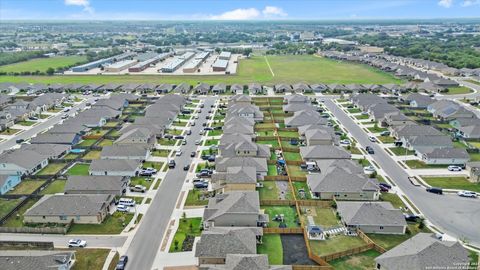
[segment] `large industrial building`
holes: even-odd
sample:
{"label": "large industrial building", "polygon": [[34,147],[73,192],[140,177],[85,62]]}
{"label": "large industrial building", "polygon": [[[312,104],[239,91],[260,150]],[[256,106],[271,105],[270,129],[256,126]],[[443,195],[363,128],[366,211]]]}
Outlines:
{"label": "large industrial building", "polygon": [[227,60],[222,59],[218,59],[213,63],[212,67],[214,72],[219,72],[226,71],[226,70],[228,66],[229,61]]}
{"label": "large industrial building", "polygon": [[203,62],[207,59],[210,54],[210,52],[202,52],[197,54],[196,54],[193,60],[187,63],[183,68],[183,72],[186,73],[192,73],[196,72]]}
{"label": "large industrial building", "polygon": [[152,66],[159,62],[164,60],[172,55],[174,53],[168,52],[168,53],[156,54],[156,53],[148,55],[151,57],[147,58],[146,59],[146,55],[144,53],[141,58],[141,56],[137,57],[137,58],[140,62],[134,65],[127,70],[130,72],[140,72],[146,69],[147,68]]}
{"label": "large industrial building", "polygon": [[170,62],[165,65],[165,66],[161,68],[161,71],[165,73],[171,73],[175,71],[179,68],[194,56],[196,54],[193,52],[185,52],[183,55],[176,57]]}
{"label": "large industrial building", "polygon": [[96,68],[110,64],[117,61],[121,61],[128,58],[132,57],[136,54],[135,53],[127,52],[128,53],[123,53],[112,57],[101,59],[88,63],[78,66],[72,67],[71,70],[73,72],[83,72]]}
{"label": "large industrial building", "polygon": [[224,51],[222,52],[221,52],[218,58],[224,60],[230,60],[231,56],[231,52]]}
{"label": "large industrial building", "polygon": [[105,71],[108,72],[119,72],[128,68],[136,64],[137,62],[137,60],[124,60],[122,61],[116,62],[109,65],[105,67]]}

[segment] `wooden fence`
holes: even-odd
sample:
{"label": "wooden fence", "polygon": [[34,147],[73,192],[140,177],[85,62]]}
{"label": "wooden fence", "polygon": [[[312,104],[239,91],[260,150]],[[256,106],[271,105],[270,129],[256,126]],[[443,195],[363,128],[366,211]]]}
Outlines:
{"label": "wooden fence", "polygon": [[291,165],[300,166],[301,164],[305,164],[304,163],[303,161],[287,160],[286,159],[286,163],[287,165]]}
{"label": "wooden fence", "polygon": [[292,176],[289,178],[293,181],[301,182],[305,182],[307,180],[306,176]]}
{"label": "wooden fence", "polygon": [[19,249],[32,249],[39,250],[37,249],[44,250],[53,250],[54,248],[53,242],[28,241],[0,241],[0,247],[4,250],[10,249],[14,250]]}
{"label": "wooden fence", "polygon": [[357,231],[357,235],[364,241],[368,244],[372,244],[374,245],[373,248],[380,253],[385,253],[386,251],[387,250],[377,244],[362,231],[359,228]]}
{"label": "wooden fence", "polygon": [[299,200],[297,201],[300,206],[315,206],[324,208],[328,208],[332,206],[333,201],[331,200]]}
{"label": "wooden fence", "polygon": [[298,227],[299,228],[263,228],[263,233],[266,234],[303,234],[303,229]]}
{"label": "wooden fence", "polygon": [[25,226],[23,227],[0,227],[0,233],[21,233],[42,234],[66,234],[69,228],[65,227],[57,227],[53,228],[49,227],[31,227]]}
{"label": "wooden fence", "polygon": [[276,176],[264,176],[264,181],[288,181],[288,176],[278,175]]}
{"label": "wooden fence", "polygon": [[361,253],[368,250],[373,249],[375,245],[372,242],[371,244],[367,244],[359,247],[354,248],[339,252],[331,254],[320,256],[323,260],[327,262],[332,260],[356,254]]}
{"label": "wooden fence", "polygon": [[292,206],[296,204],[294,200],[260,200],[260,205],[265,206]]}

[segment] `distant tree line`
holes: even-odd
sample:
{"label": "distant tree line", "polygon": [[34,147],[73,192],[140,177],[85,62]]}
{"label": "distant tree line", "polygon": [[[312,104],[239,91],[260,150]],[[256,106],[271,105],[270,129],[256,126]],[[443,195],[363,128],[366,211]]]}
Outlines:
{"label": "distant tree line", "polygon": [[6,65],[24,61],[26,61],[31,59],[44,57],[44,54],[48,52],[45,51],[24,51],[20,52],[1,52],[0,55],[0,65]]}
{"label": "distant tree line", "polygon": [[429,60],[443,63],[451,67],[460,68],[480,68],[480,52],[478,48],[480,48],[480,36],[466,35],[451,36],[443,34],[439,34],[429,37],[418,37],[411,35],[407,35],[399,37],[391,37],[382,33],[378,35],[364,35],[358,38],[359,43],[383,47],[385,51],[393,55],[407,57]]}

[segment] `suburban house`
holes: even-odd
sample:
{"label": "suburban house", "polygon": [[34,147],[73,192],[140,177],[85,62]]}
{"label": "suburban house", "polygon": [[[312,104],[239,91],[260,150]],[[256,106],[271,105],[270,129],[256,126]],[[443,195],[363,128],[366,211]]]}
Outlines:
{"label": "suburban house", "polygon": [[71,147],[67,145],[55,144],[23,144],[20,149],[25,150],[33,151],[36,152],[41,155],[46,157],[50,160],[51,159],[59,159],[63,156],[67,154],[68,154],[71,149]]}
{"label": "suburban house", "polygon": [[175,93],[181,94],[185,94],[189,92],[191,88],[191,85],[190,85],[186,83],[182,83],[178,85],[173,89],[174,94]]}
{"label": "suburban house", "polygon": [[115,176],[128,176],[133,177],[137,175],[140,169],[141,165],[139,160],[115,159],[98,159],[91,162],[89,169],[89,174],[98,176],[102,175]]}
{"label": "suburban house", "polygon": [[303,160],[308,161],[319,159],[351,159],[351,154],[342,147],[330,145],[316,145],[310,146],[300,147],[300,154]]}
{"label": "suburban house", "polygon": [[173,90],[173,86],[172,84],[164,83],[159,85],[155,88],[155,90],[156,92],[160,94],[165,94],[169,93]]}
{"label": "suburban house", "polygon": [[388,114],[398,114],[400,113],[399,109],[392,105],[387,103],[380,103],[378,104],[372,104],[372,105],[368,107],[367,113],[368,113],[370,117],[379,122],[383,122],[385,120],[385,116]]}
{"label": "suburban house", "polygon": [[411,124],[415,124],[415,122],[411,119],[399,111],[392,111],[394,112],[387,113],[385,114],[381,123],[381,126],[393,127],[406,125]]}
{"label": "suburban house", "polygon": [[226,84],[224,83],[219,83],[215,84],[212,88],[212,92],[215,94],[218,94],[225,93],[227,88]]}
{"label": "suburban house", "polygon": [[65,186],[64,191],[65,194],[114,194],[115,196],[119,196],[123,195],[126,191],[128,186],[129,178],[122,176],[68,176]]}
{"label": "suburban house", "polygon": [[143,145],[119,145],[115,144],[110,146],[104,146],[101,151],[101,159],[115,159],[136,160],[145,161],[150,155],[150,151]]}
{"label": "suburban house", "polygon": [[205,83],[200,83],[193,88],[194,92],[194,93],[202,95],[207,95],[210,90],[210,85]]}
{"label": "suburban house", "polygon": [[432,165],[438,164],[439,165],[463,165],[467,163],[470,159],[468,152],[462,148],[458,148],[450,147],[448,148],[441,148],[425,149],[421,154],[421,158],[424,163]]}
{"label": "suburban house", "polygon": [[470,264],[469,251],[458,242],[439,240],[433,233],[419,233],[402,243],[375,258],[376,265],[376,269],[383,270],[423,269],[454,269],[460,266],[466,266]]}
{"label": "suburban house", "polygon": [[403,213],[400,209],[395,209],[390,202],[337,202],[337,211],[341,218],[342,222],[346,225],[348,230],[355,231],[359,229],[366,233],[385,234],[405,234],[407,226]]}
{"label": "suburban house", "polygon": [[48,165],[48,157],[42,155],[34,151],[28,150],[17,149],[15,150],[8,150],[0,154],[0,175],[15,175],[17,176],[30,175],[42,169]]}
{"label": "suburban house", "polygon": [[248,89],[249,93],[254,94],[263,94],[263,89],[262,85],[261,85],[257,83],[252,83],[248,85]]}
{"label": "suburban house", "polygon": [[461,106],[455,102],[450,100],[439,100],[427,106],[427,111],[433,114],[434,117],[441,119],[449,120],[457,118],[473,118],[475,114],[465,109]]}
{"label": "suburban house", "polygon": [[318,173],[312,173],[307,175],[307,183],[314,198],[325,200],[330,200],[335,198],[337,200],[378,200],[380,195],[380,191],[377,180],[367,177],[363,172],[353,171],[348,168],[349,167],[343,168],[334,165]]}
{"label": "suburban house", "polygon": [[293,92],[298,93],[311,93],[312,91],[312,89],[308,84],[304,83],[299,83],[292,85],[292,88]]}
{"label": "suburban house", "polygon": [[456,136],[467,139],[480,139],[480,119],[475,117],[476,118],[457,118],[450,121],[450,125],[454,126],[457,130]]}
{"label": "suburban house", "polygon": [[71,146],[78,144],[81,140],[81,136],[77,133],[51,133],[51,131],[47,131],[47,132],[39,134],[32,138],[30,142],[33,144],[59,144]]}
{"label": "suburban house", "polygon": [[375,94],[356,94],[358,95],[353,95],[350,99],[353,104],[360,109],[365,112],[367,112],[368,108],[373,105],[378,104],[386,104],[387,100],[382,98]]}
{"label": "suburban house", "polygon": [[218,157],[215,162],[215,168],[216,172],[226,172],[228,167],[256,167],[257,178],[261,179],[267,175],[268,169],[267,162],[265,158],[245,157]]}
{"label": "suburban house", "polygon": [[228,167],[226,172],[217,172],[212,175],[212,184],[214,190],[218,190],[222,192],[239,191],[256,191],[257,175],[255,167]]}
{"label": "suburban house", "polygon": [[10,191],[13,188],[18,185],[21,181],[21,176],[17,175],[8,175],[0,174],[0,195],[3,195]]}
{"label": "suburban house", "polygon": [[414,124],[405,124],[407,125],[395,126],[390,128],[392,136],[396,138],[397,140],[402,142],[403,145],[406,145],[409,140],[414,137],[423,136],[427,136],[431,138],[435,136],[445,136],[443,133],[431,126],[422,125]]}
{"label": "suburban house", "polygon": [[480,182],[480,161],[473,161],[471,162],[467,162],[466,165],[466,169],[469,174],[469,176],[468,180],[471,182],[476,183]]}
{"label": "suburban house", "polygon": [[274,92],[277,93],[281,93],[290,92],[292,91],[292,87],[290,85],[286,84],[278,84],[274,86]]}
{"label": "suburban house", "polygon": [[262,111],[261,112],[258,106],[251,104],[235,103],[228,106],[228,113],[230,116],[234,116],[250,118],[254,119],[256,121],[262,121],[264,116],[264,115]]}
{"label": "suburban house", "polygon": [[239,269],[272,270],[292,270],[292,265],[275,265],[269,266],[268,255],[264,254],[227,254],[225,262],[225,265],[202,265],[202,270],[204,266],[209,270],[224,270]]}
{"label": "suburban house", "polygon": [[413,93],[404,98],[404,100],[409,106],[414,108],[425,109],[431,104],[437,101],[427,95],[423,95],[418,93]]}
{"label": "suburban house", "polygon": [[306,144],[307,146],[322,145],[329,145],[338,144],[338,136],[334,134],[334,132],[326,127],[325,128],[321,128],[311,129],[306,130],[304,135]]}
{"label": "suburban house", "polygon": [[243,94],[244,88],[244,86],[239,84],[232,84],[230,87],[230,92],[232,92],[234,94]]}
{"label": "suburban house", "polygon": [[300,110],[302,111],[298,111],[294,112],[293,116],[284,118],[284,122],[286,127],[297,127],[307,125],[311,125],[315,124],[322,125],[326,125],[328,121],[327,119],[320,117],[319,113],[316,112],[311,110]]}
{"label": "suburban house", "polygon": [[28,252],[21,250],[4,250],[0,255],[0,264],[3,270],[9,270],[32,269],[32,265],[36,269],[50,269],[67,270],[72,269],[76,262],[75,251],[42,250],[28,250]]}
{"label": "suburban house", "polygon": [[0,131],[6,130],[8,128],[12,127],[14,124],[14,119],[10,113],[6,111],[0,111]]}
{"label": "suburban house", "polygon": [[223,127],[223,134],[234,134],[238,133],[239,134],[243,134],[251,136],[255,135],[254,128],[252,125],[240,124],[235,124],[225,123],[225,124]]}
{"label": "suburban house", "polygon": [[257,254],[257,244],[263,233],[261,228],[222,227],[221,227],[215,227],[203,231],[199,240],[196,244],[195,253],[195,257],[197,257],[201,270],[203,265],[207,265],[211,264],[216,265],[221,265],[226,263],[226,258],[228,254]]}
{"label": "suburban house", "polygon": [[24,213],[24,223],[70,223],[73,219],[74,223],[85,224],[100,224],[107,216],[110,210],[110,206],[114,199],[114,195],[110,194],[95,194],[81,195],[74,194],[70,195],[45,195],[29,209]]}
{"label": "suburban house", "polygon": [[249,157],[268,158],[271,154],[269,145],[258,144],[251,141],[241,141],[243,142],[224,144],[219,145],[218,151],[218,155],[224,157]]}
{"label": "suburban house", "polygon": [[96,102],[93,105],[92,103],[92,108],[99,107],[106,107],[115,110],[120,111],[129,106],[129,101],[123,98],[110,98],[108,99],[101,99]]}
{"label": "suburban house", "polygon": [[114,142],[115,145],[139,145],[143,146],[147,148],[150,148],[154,146],[156,142],[156,137],[154,133],[149,129],[147,128],[139,127],[137,128],[133,128],[121,134],[121,136],[117,139]]}
{"label": "suburban house", "polygon": [[204,212],[203,219],[203,227],[206,229],[213,227],[255,227],[262,226],[269,222],[268,215],[261,214],[259,200],[259,195],[257,191],[233,191],[220,194],[218,194],[214,197],[209,199],[208,205]]}

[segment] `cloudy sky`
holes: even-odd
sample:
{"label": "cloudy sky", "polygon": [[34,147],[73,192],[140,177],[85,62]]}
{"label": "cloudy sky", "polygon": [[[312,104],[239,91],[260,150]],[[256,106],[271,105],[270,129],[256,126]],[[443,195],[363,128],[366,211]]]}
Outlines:
{"label": "cloudy sky", "polygon": [[480,0],[296,0],[273,0],[269,1],[259,0],[121,0],[0,0],[0,20],[22,19],[39,20],[45,19],[54,20],[74,19],[89,20],[246,20],[313,19],[321,20],[336,19],[391,19],[414,18],[465,18],[480,17]]}

